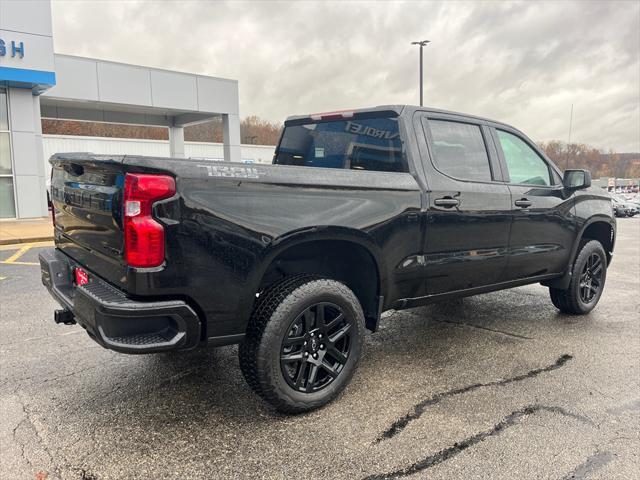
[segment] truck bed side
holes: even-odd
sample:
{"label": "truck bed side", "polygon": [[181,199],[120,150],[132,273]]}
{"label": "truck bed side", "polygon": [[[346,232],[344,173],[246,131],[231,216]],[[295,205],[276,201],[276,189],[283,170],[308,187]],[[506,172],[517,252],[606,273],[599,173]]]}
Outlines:
{"label": "truck bed side", "polygon": [[[133,156],[105,157],[86,154],[65,154],[52,157],[55,172],[52,188],[57,215],[56,243],[64,252],[132,297],[149,299],[182,298],[209,320],[205,330],[208,338],[242,334],[256,293],[271,262],[284,250],[300,243],[328,239],[359,244],[373,257],[379,272],[382,296],[388,299],[411,296],[410,282],[403,282],[403,271],[396,269],[409,254],[419,252],[423,234],[417,213],[422,205],[420,188],[411,174],[285,166],[253,165]],[[166,228],[166,263],[155,269],[134,269],[124,263],[120,220],[122,180],[126,172],[148,172],[168,174],[176,178],[176,195],[155,205],[154,215]]]}

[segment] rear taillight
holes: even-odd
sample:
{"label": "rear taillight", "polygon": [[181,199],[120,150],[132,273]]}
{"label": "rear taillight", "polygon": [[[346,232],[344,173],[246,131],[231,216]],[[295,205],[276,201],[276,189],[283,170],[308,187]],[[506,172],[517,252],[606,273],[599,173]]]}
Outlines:
{"label": "rear taillight", "polygon": [[176,189],[174,180],[171,176],[147,174],[126,174],[125,179],[123,208],[124,218],[125,257],[128,266],[142,268],[155,267],[161,265],[165,258],[165,246],[164,227],[152,217],[152,207],[155,202],[174,196]]}

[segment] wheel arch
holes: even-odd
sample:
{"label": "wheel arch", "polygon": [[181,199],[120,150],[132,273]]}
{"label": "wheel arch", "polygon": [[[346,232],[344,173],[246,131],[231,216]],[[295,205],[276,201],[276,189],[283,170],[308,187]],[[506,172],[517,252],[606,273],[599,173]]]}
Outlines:
{"label": "wheel arch", "polygon": [[586,238],[590,239],[597,240],[602,244],[607,256],[607,264],[609,264],[612,258],[612,254],[615,243],[615,227],[611,222],[610,217],[605,219],[599,218],[593,218],[583,226],[572,253],[575,258],[580,241]]}
{"label": "wheel arch", "polygon": [[584,222],[579,231],[573,244],[566,271],[563,276],[549,281],[543,282],[543,285],[558,289],[566,289],[571,281],[571,267],[576,256],[581,242],[585,238],[599,241],[603,246],[607,259],[607,266],[611,262],[613,250],[615,245],[615,236],[616,232],[615,225],[615,221],[610,216],[602,215],[594,215]]}
{"label": "wheel arch", "polygon": [[380,313],[380,307],[387,287],[384,266],[380,249],[370,236],[363,231],[340,227],[315,227],[294,232],[273,240],[260,263],[260,267],[254,270],[248,282],[247,294],[242,304],[252,307],[257,295],[269,286],[287,276],[301,274],[314,274],[340,281],[348,286],[359,300],[364,311],[368,329],[375,331]]}

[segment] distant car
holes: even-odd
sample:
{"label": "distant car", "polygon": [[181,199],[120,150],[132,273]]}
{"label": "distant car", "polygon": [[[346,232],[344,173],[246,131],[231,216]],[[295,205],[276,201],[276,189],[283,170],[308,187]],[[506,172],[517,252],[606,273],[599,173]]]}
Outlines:
{"label": "distant car", "polygon": [[635,199],[630,199],[627,203],[631,205],[635,210],[635,211],[634,215],[640,213],[640,198],[638,197],[633,198]]}
{"label": "distant car", "polygon": [[617,195],[612,195],[612,201],[615,217],[632,217],[638,213],[639,209],[637,204],[632,203],[621,197]]}

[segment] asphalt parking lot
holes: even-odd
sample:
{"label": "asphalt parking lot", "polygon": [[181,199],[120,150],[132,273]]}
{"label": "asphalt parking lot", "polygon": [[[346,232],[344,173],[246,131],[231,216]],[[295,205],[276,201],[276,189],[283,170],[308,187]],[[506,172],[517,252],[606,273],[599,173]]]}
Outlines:
{"label": "asphalt parking lot", "polygon": [[638,478],[640,459],[640,219],[619,219],[617,246],[603,298],[596,310],[586,317],[563,316],[552,307],[546,288],[534,285],[386,315],[379,332],[367,337],[365,356],[352,383],[338,400],[318,412],[288,417],[273,412],[251,392],[240,374],[235,347],[163,355],[127,356],[104,350],[91,340],[79,326],[58,326],[51,319],[56,305],[40,282],[37,254],[41,246],[3,248],[0,252],[1,333],[0,338],[0,474],[3,479],[62,478],[66,479],[321,478],[352,479],[403,478],[502,478],[507,479]]}

